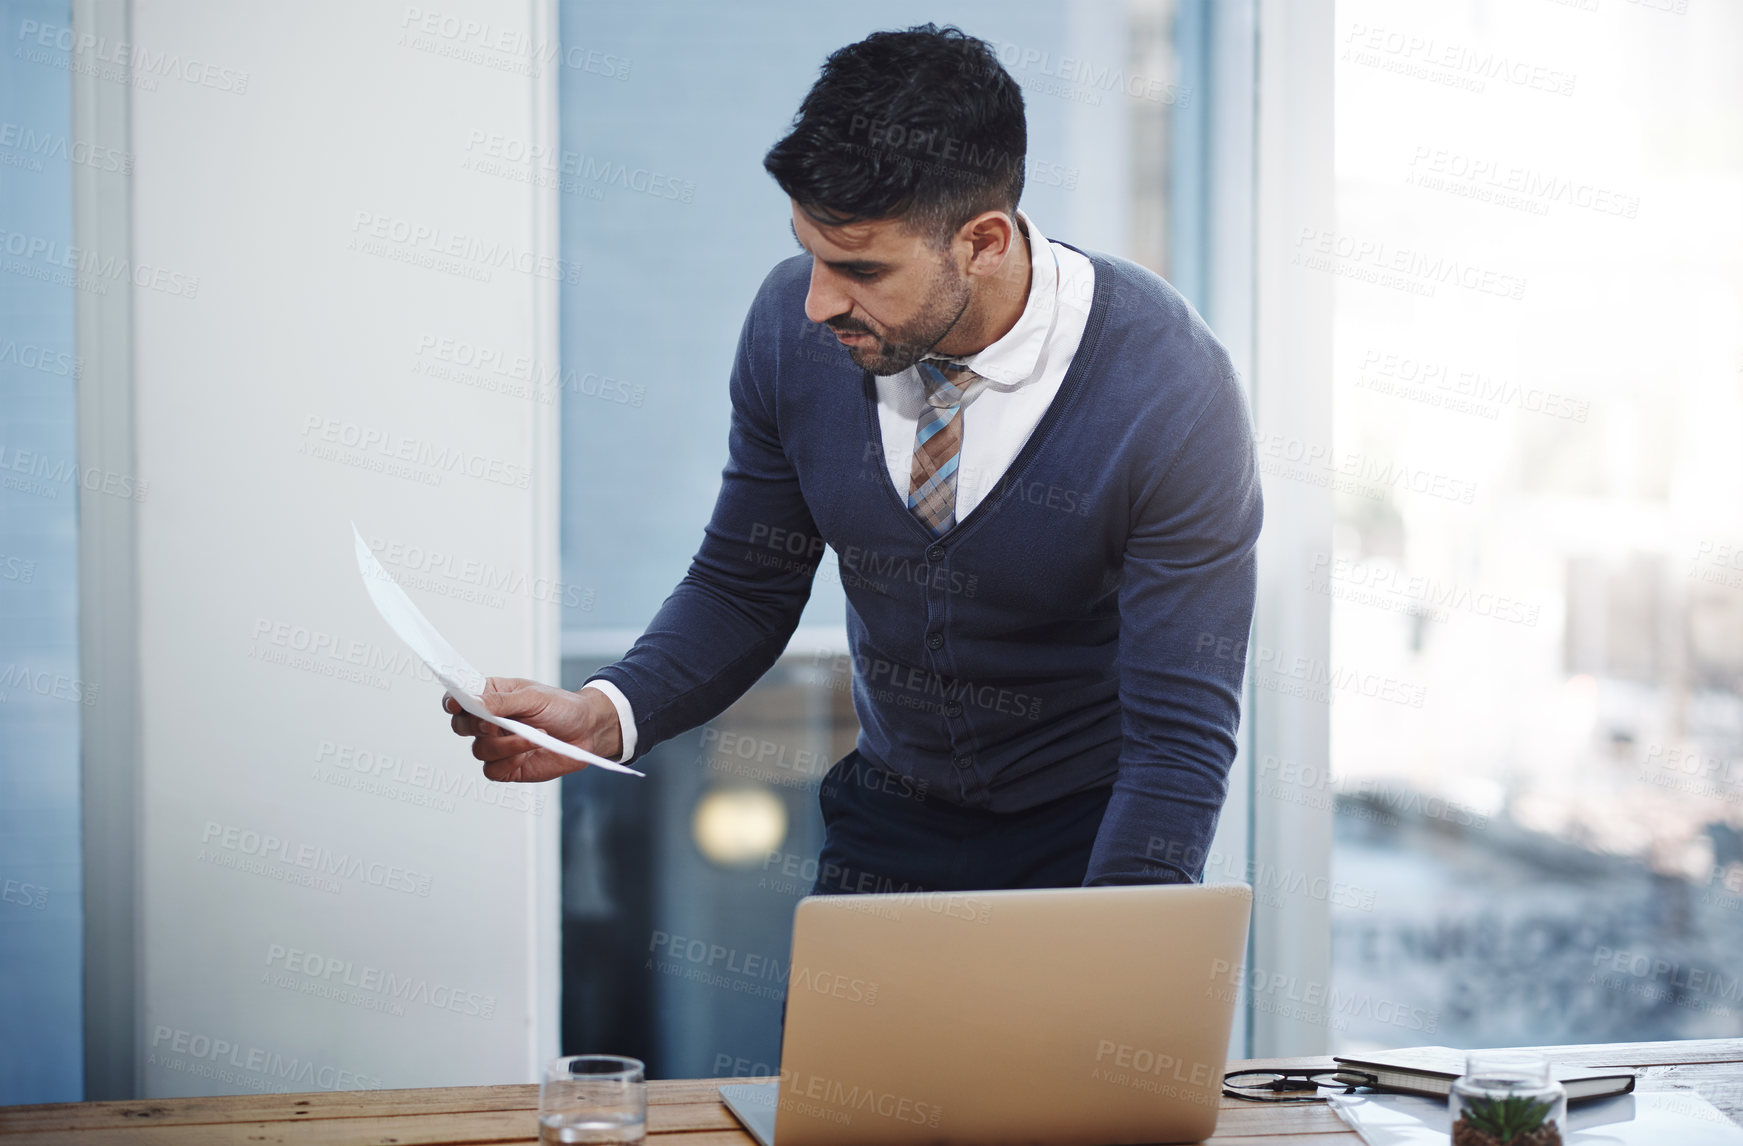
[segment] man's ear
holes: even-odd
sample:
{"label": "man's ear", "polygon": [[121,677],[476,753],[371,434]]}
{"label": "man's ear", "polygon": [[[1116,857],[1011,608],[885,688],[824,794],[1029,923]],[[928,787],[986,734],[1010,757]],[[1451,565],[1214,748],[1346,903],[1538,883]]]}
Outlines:
{"label": "man's ear", "polygon": [[968,257],[966,272],[972,275],[989,275],[997,271],[1010,252],[1018,234],[1013,216],[1003,211],[990,210],[981,213],[964,223],[957,233],[956,242],[966,245]]}

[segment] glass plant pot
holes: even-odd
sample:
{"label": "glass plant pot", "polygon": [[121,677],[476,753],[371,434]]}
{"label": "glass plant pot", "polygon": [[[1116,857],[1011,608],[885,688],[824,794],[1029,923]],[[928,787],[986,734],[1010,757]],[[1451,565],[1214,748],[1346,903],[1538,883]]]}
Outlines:
{"label": "glass plant pot", "polygon": [[1566,1095],[1563,1086],[1552,1078],[1548,1059],[1537,1053],[1510,1051],[1477,1051],[1467,1055],[1465,1074],[1454,1081],[1449,1097],[1452,1146],[1561,1146],[1566,1118]]}

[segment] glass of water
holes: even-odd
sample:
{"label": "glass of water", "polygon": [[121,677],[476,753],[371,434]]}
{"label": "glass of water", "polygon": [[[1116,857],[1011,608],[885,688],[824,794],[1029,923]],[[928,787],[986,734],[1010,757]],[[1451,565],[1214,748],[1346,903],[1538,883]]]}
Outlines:
{"label": "glass of water", "polygon": [[541,1086],[539,1112],[541,1146],[559,1143],[644,1143],[646,1132],[646,1086],[643,1062],[633,1058],[608,1055],[578,1055],[554,1059],[547,1063]]}

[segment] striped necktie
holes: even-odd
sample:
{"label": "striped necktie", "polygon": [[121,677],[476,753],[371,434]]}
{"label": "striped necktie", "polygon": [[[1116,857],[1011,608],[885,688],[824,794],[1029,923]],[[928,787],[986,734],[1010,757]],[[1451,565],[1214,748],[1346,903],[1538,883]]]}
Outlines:
{"label": "striped necktie", "polygon": [[916,365],[926,388],[926,406],[918,421],[910,478],[909,508],[937,536],[955,524],[957,477],[963,426],[962,405],[965,392],[978,376],[959,364],[923,360]]}

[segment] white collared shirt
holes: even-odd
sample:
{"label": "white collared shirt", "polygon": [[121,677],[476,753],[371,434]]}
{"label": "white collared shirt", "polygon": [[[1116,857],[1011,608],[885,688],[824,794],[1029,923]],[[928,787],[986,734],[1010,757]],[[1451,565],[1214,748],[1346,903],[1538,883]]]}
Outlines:
{"label": "white collared shirt", "polygon": [[[957,475],[956,520],[961,521],[997,486],[1056,395],[1084,332],[1093,295],[1094,267],[1083,254],[1047,240],[1020,208],[1016,216],[1028,231],[1031,256],[1031,288],[1021,317],[1005,335],[975,354],[959,360],[981,377],[964,394],[962,436]],[[903,503],[907,502],[918,421],[925,408],[925,387],[916,366],[899,373],[876,378],[880,431],[890,479]]]}
{"label": "white collared shirt", "polygon": [[[1094,269],[1086,255],[1047,240],[1021,208],[1016,216],[1027,233],[1031,258],[1030,292],[1021,316],[1006,334],[982,350],[959,360],[980,376],[969,384],[959,416],[963,419],[956,494],[956,519],[961,522],[997,485],[1027,441],[1057,393],[1081,341],[1094,293]],[[907,501],[918,420],[925,407],[925,386],[916,366],[899,373],[876,378],[879,423],[890,479],[904,505]],[[583,684],[607,695],[619,715],[622,743],[621,761],[628,761],[636,751],[637,733],[632,707],[619,688],[604,679]]]}

